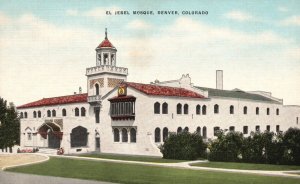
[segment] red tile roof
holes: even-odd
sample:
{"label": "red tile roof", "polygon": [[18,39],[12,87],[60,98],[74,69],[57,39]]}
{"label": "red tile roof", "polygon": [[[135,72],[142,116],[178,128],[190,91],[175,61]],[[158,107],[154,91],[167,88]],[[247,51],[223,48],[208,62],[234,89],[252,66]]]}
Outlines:
{"label": "red tile roof", "polygon": [[63,104],[76,103],[87,102],[87,93],[83,93],[85,94],[80,94],[65,96],[56,97],[48,98],[44,98],[40,100],[33,102],[22,105],[17,107],[18,109],[25,108],[33,107],[46,106],[56,105]]}
{"label": "red tile roof", "polygon": [[116,96],[109,99],[108,100],[112,102],[117,101],[135,101],[136,99],[137,98],[131,95],[127,95],[129,96]]}
{"label": "red tile roof", "polygon": [[179,97],[198,98],[205,98],[205,97],[195,92],[182,88],[172,87],[155,85],[147,84],[136,83],[130,82],[125,82],[123,83],[128,85],[127,86],[131,87],[148,95],[163,96],[174,96]]}
{"label": "red tile roof", "polygon": [[97,48],[101,48],[106,47],[115,48],[110,41],[106,38],[107,39],[105,39],[101,42]]}

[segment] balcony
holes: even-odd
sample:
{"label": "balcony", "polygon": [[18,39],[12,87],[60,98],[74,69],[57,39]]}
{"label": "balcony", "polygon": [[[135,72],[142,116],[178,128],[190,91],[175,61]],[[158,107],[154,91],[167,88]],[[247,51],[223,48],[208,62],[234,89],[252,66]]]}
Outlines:
{"label": "balcony", "polygon": [[88,96],[88,100],[87,98],[88,103],[95,105],[101,105],[102,99],[101,101],[102,96],[100,95],[95,95],[93,96]]}
{"label": "balcony", "polygon": [[102,73],[113,73],[121,75],[125,75],[126,77],[128,74],[128,69],[126,68],[113,66],[105,65],[101,65],[103,66],[99,66],[88,68],[86,70],[86,75],[88,76],[97,74]]}

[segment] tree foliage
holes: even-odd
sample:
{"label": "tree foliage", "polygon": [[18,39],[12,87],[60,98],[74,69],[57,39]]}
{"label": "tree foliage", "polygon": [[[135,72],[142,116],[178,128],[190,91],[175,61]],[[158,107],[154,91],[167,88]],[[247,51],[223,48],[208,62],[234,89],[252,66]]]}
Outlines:
{"label": "tree foliage", "polygon": [[1,121],[0,130],[0,148],[12,147],[15,145],[20,143],[20,133],[19,135],[20,129],[20,121],[17,113],[14,106],[7,106],[7,101],[0,97],[0,123]]}
{"label": "tree foliage", "polygon": [[170,159],[192,160],[194,160],[205,155],[206,145],[203,141],[202,137],[196,133],[183,132],[178,134],[174,133],[170,133],[168,138],[166,139],[164,143],[160,148],[161,151],[163,155],[163,158]]}

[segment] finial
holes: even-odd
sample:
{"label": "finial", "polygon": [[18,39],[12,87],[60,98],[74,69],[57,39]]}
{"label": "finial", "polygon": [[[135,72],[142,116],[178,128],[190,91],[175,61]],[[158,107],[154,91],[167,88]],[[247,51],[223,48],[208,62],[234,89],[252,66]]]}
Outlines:
{"label": "finial", "polygon": [[107,39],[107,28],[105,28],[105,39]]}

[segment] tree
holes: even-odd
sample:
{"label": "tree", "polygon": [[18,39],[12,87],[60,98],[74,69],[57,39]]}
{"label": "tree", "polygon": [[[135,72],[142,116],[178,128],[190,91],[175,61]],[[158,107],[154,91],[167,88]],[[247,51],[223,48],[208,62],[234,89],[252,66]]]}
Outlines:
{"label": "tree", "polygon": [[19,135],[20,127],[20,121],[17,113],[14,106],[12,105],[8,107],[7,105],[7,101],[0,97],[0,123],[1,121],[0,128],[0,148],[12,147],[15,145],[20,143],[20,133]]}
{"label": "tree", "polygon": [[286,162],[286,163],[300,165],[300,129],[298,128],[289,128],[284,134],[283,138],[283,142],[285,147],[285,151],[284,158]]}
{"label": "tree", "polygon": [[178,134],[174,133],[170,133],[168,138],[166,139],[164,143],[160,148],[161,151],[163,155],[163,158],[170,159],[192,160],[194,160],[205,155],[206,145],[203,141],[202,137],[196,133],[183,132]]}

